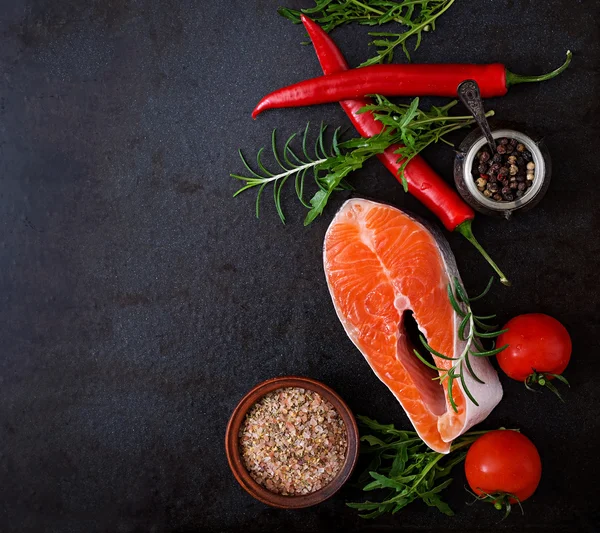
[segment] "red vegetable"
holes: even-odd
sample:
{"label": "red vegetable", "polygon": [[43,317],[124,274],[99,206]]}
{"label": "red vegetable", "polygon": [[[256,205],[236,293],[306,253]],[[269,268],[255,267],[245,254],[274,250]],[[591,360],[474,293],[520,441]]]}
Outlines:
{"label": "red vegetable", "polygon": [[[404,171],[404,176],[408,185],[408,191],[437,216],[449,231],[456,231],[461,234],[475,246],[501,278],[502,283],[509,285],[511,284],[474,237],[471,226],[475,213],[460,197],[418,154],[409,162]],[[322,28],[303,14],[301,19],[311,39],[321,66],[325,74],[331,74],[348,70],[348,65],[336,44]],[[362,137],[371,137],[383,131],[383,125],[375,119],[372,112],[357,114],[360,109],[372,102],[369,98],[360,98],[339,101],[342,107]],[[377,157],[399,181],[402,162],[395,152],[401,145],[393,145]]]}
{"label": "red vegetable", "polygon": [[502,333],[498,338],[497,342],[499,346],[510,345],[497,355],[498,362],[503,371],[513,379],[525,382],[526,386],[531,387],[534,383],[547,387],[560,397],[557,390],[549,381],[556,378],[568,384],[565,378],[560,375],[566,368],[570,360],[572,349],[571,339],[565,327],[557,320],[545,314],[533,313],[518,316],[510,320],[502,329],[508,329],[507,333]]}
{"label": "red vegetable", "polygon": [[461,82],[467,79],[474,79],[479,86],[482,97],[495,97],[505,95],[510,86],[521,83],[543,81],[553,78],[565,70],[570,63],[572,54],[568,51],[566,60],[563,65],[551,72],[540,76],[522,76],[510,72],[500,63],[483,65],[471,64],[401,64],[375,65],[333,73],[300,82],[272,92],[261,100],[252,113],[253,118],[267,109],[302,106],[333,102],[346,99],[356,98],[371,94],[379,94],[389,96],[438,96],[457,97],[457,89]]}
{"label": "red vegetable", "polygon": [[483,500],[492,502],[498,510],[506,506],[507,512],[510,511],[510,504],[521,503],[530,497],[535,491],[541,478],[541,460],[535,445],[526,437],[520,433],[512,430],[497,430],[484,434],[472,444],[466,456],[465,465],[465,472],[467,481],[473,492]]}

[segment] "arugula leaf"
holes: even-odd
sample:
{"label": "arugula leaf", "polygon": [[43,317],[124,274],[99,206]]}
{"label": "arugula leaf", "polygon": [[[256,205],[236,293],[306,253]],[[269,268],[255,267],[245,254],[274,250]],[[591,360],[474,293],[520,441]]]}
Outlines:
{"label": "arugula leaf", "polygon": [[374,456],[367,468],[357,479],[364,492],[378,491],[381,496],[379,501],[349,502],[346,506],[359,510],[361,518],[374,518],[386,513],[397,513],[415,500],[421,499],[428,506],[437,508],[441,512],[449,516],[453,516],[453,511],[441,498],[439,494],[453,482],[449,476],[452,469],[466,458],[466,448],[486,431],[465,433],[453,442],[450,454],[441,454],[430,450],[414,431],[397,430],[393,424],[382,424],[368,417],[359,415],[357,419],[361,430],[361,442],[367,442],[368,446],[361,446],[361,454]]}
{"label": "arugula leaf", "polygon": [[404,27],[404,31],[396,32],[373,32],[369,35],[376,38],[370,43],[377,49],[376,55],[360,66],[392,61],[396,47],[400,47],[410,62],[411,57],[407,45],[410,39],[414,40],[414,50],[418,50],[424,34],[434,30],[436,19],[449,9],[455,0],[315,0],[315,6],[300,11],[287,8],[279,8],[278,13],[297,24],[301,22],[300,16],[303,12],[321,25],[325,31],[329,32],[339,26],[351,23],[357,23],[361,25],[376,26],[394,22]]}
{"label": "arugula leaf", "polygon": [[[256,202],[256,213],[258,217],[260,199],[266,185],[273,184],[273,197],[277,213],[284,223],[285,219],[282,204],[282,188],[289,179],[293,178],[296,195],[302,204],[309,209],[303,224],[308,225],[322,214],[333,192],[352,189],[345,179],[350,173],[359,169],[371,158],[382,153],[391,146],[398,145],[395,151],[400,164],[398,177],[407,192],[409,188],[404,175],[404,170],[411,159],[432,143],[445,141],[444,136],[455,130],[469,125],[474,122],[471,116],[450,116],[449,111],[457,102],[452,102],[442,107],[433,107],[428,111],[420,110],[418,97],[408,105],[398,105],[381,96],[375,96],[375,102],[362,108],[361,112],[373,112],[376,119],[384,125],[382,132],[370,138],[354,138],[341,142],[339,127],[330,136],[326,135],[327,125],[321,124],[314,145],[313,153],[308,149],[309,127],[307,123],[302,135],[292,134],[280,148],[274,129],[271,138],[271,148],[274,164],[280,168],[270,170],[263,160],[264,148],[259,149],[256,158],[256,168],[252,168],[240,150],[240,155],[246,174],[231,174],[232,177],[244,183],[234,196],[255,187],[258,191]],[[317,189],[309,201],[305,201],[306,179],[310,173],[314,179]],[[302,148],[294,147],[294,141]]]}

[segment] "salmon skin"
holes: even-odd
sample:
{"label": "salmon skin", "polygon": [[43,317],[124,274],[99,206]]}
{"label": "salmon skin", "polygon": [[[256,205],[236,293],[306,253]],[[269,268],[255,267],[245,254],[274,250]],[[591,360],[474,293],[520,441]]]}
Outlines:
{"label": "salmon skin", "polygon": [[[448,454],[452,440],[486,418],[502,397],[502,389],[497,375],[487,358],[471,356],[470,361],[474,372],[485,384],[478,383],[465,369],[465,383],[479,405],[475,405],[464,393],[459,379],[454,381],[452,390],[457,412],[453,410],[448,398],[448,380],[438,380],[438,371],[424,365],[414,354],[413,348],[425,353],[424,346],[413,346],[405,331],[405,316],[411,311],[420,331],[434,350],[450,357],[459,357],[467,345],[459,338],[458,329],[461,319],[452,306],[447,293],[448,283],[460,278],[454,257],[446,240],[437,230],[428,227],[414,217],[394,207],[363,199],[351,199],[342,206],[328,228],[324,243],[324,268],[329,289],[336,312],[346,332],[378,377],[396,397],[419,435],[431,449]],[[452,366],[452,361],[432,355],[435,365],[442,371]]]}

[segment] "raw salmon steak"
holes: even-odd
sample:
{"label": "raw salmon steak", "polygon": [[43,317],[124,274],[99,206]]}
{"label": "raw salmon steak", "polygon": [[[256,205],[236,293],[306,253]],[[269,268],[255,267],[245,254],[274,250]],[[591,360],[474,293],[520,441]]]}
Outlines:
{"label": "raw salmon steak", "polygon": [[[363,199],[353,199],[346,202],[336,215],[326,233],[324,245],[324,265],[327,281],[336,312],[346,332],[379,378],[397,398],[420,437],[434,451],[448,453],[452,440],[486,417],[502,398],[502,389],[496,373],[487,358],[471,356],[470,361],[474,372],[485,384],[478,383],[465,368],[465,383],[479,405],[475,405],[464,394],[460,380],[454,380],[452,390],[457,412],[450,406],[447,379],[439,380],[437,371],[424,365],[415,355],[404,326],[406,314],[412,312],[419,329],[434,350],[450,357],[459,357],[464,351],[466,343],[459,338],[458,329],[461,319],[452,306],[447,293],[448,284],[455,278],[460,279],[454,258],[443,236],[399,209]],[[432,355],[438,369],[449,369],[454,362]],[[423,346],[417,346],[421,354],[426,353]]]}

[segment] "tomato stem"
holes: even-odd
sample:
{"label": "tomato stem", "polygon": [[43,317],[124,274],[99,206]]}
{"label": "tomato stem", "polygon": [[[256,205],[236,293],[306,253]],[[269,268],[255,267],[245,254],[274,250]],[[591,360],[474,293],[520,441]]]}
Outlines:
{"label": "tomato stem", "polygon": [[502,519],[503,520],[508,517],[512,509],[512,503],[516,502],[519,506],[523,515],[524,513],[520,500],[516,495],[502,491],[498,491],[490,493],[486,492],[479,488],[477,488],[477,494],[474,493],[467,489],[466,490],[474,496],[476,500],[474,501],[484,501],[493,504],[494,508],[500,511],[504,509],[505,513]]}
{"label": "tomato stem", "polygon": [[557,389],[550,381],[549,377],[555,378],[570,387],[570,385],[566,378],[560,375],[551,373],[538,373],[534,368],[532,373],[525,379],[524,383],[527,389],[534,392],[540,392],[531,387],[534,385],[538,385],[546,388],[553,392],[564,404],[564,400],[563,398]]}

